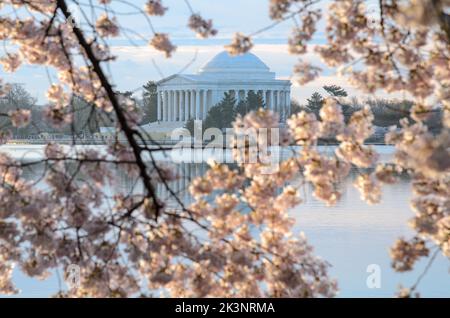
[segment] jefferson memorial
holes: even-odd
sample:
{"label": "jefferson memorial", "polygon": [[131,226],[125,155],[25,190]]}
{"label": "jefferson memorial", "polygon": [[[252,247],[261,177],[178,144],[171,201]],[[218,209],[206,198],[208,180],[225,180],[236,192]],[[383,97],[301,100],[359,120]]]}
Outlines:
{"label": "jefferson memorial", "polygon": [[236,98],[237,102],[244,100],[250,91],[261,94],[267,108],[279,112],[282,122],[286,119],[291,111],[290,94],[291,82],[287,80],[280,80],[275,78],[275,73],[270,71],[269,67],[256,56],[250,53],[237,56],[231,56],[225,51],[216,56],[206,64],[194,75],[176,74],[161,80],[157,84],[158,97],[157,102],[157,117],[159,122],[183,123],[190,119],[205,119],[209,109],[219,103],[223,98],[225,92],[229,92]]}

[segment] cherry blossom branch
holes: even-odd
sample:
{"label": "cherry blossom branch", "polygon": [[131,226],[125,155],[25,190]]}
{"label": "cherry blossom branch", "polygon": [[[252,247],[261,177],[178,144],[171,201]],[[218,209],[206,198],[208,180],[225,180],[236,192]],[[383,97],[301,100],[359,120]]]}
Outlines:
{"label": "cherry blossom branch", "polygon": [[[75,25],[71,26],[81,46],[84,50],[90,61],[94,71],[98,77],[109,98],[122,129],[134,153],[136,159],[136,163],[139,169],[145,187],[149,195],[153,198],[156,210],[156,218],[157,218],[162,208],[162,206],[159,202],[153,186],[150,181],[150,176],[148,175],[146,166],[141,156],[142,150],[134,138],[136,131],[129,126],[126,118],[118,102],[116,95],[104,73],[99,62],[94,53],[91,46],[85,38],[82,31]],[[62,12],[68,20],[71,16],[66,3],[64,0],[57,0],[57,6]]]}
{"label": "cherry blossom branch", "polygon": [[418,277],[416,281],[410,289],[410,293],[416,290],[418,286],[422,280],[426,275],[427,274],[438,255],[439,255],[440,249],[441,248],[437,247],[436,248],[432,255],[429,259],[423,271]]}

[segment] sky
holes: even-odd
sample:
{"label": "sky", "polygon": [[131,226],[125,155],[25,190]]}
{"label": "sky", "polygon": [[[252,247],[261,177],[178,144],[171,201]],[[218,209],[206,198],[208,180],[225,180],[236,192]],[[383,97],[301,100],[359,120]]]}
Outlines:
{"label": "sky", "polygon": [[[134,34],[138,33],[146,39],[150,39],[152,35],[148,22],[142,16],[129,14],[137,9],[124,4],[122,0],[113,2],[113,9],[119,13],[119,21],[123,31],[120,37],[110,41],[113,53],[118,56],[117,61],[113,62],[108,69],[117,89],[121,91],[136,91],[136,96],[141,94],[140,88],[149,80],[156,81],[185,69],[182,73],[189,74],[194,73],[214,56],[224,50],[224,46],[230,42],[233,35],[237,31],[249,34],[272,24],[268,16],[268,0],[190,0],[193,10],[206,18],[211,18],[219,32],[213,39],[197,39],[194,33],[186,27],[190,12],[184,0],[162,0],[169,9],[164,17],[151,17],[151,23],[157,32],[169,33],[172,40],[178,47],[176,52],[171,59],[165,58],[162,53],[156,51]],[[293,26],[293,21],[286,21],[254,37],[255,45],[252,52],[262,59],[280,79],[290,79],[298,57],[288,54],[286,45],[289,33]],[[303,86],[292,85],[292,97],[303,103],[315,90],[324,94],[323,85],[335,84],[343,87],[353,96],[363,97],[363,95],[352,87],[347,80],[336,75],[336,70],[327,68],[311,49],[303,59],[325,69],[324,75],[313,82]],[[42,104],[46,103],[45,93],[54,73],[41,67],[24,65],[15,74],[6,74],[0,69],[0,77],[9,82],[20,83]],[[321,31],[324,25],[323,21],[311,45],[319,45],[324,43],[324,35]],[[138,8],[143,8],[145,0],[136,0],[131,3]],[[326,11],[328,0],[319,5]],[[382,92],[379,97],[386,97]],[[76,17],[81,12],[75,12]]]}
{"label": "sky", "polygon": [[[219,33],[213,40],[199,40],[186,26],[190,12],[183,0],[162,0],[170,8],[165,17],[150,19],[156,31],[170,34],[171,38],[178,47],[177,51],[170,60],[147,45],[144,41],[136,40],[134,44],[125,38],[127,34],[133,37],[133,32],[129,32],[118,39],[111,41],[113,52],[118,56],[118,60],[110,65],[111,76],[118,90],[137,90],[148,81],[161,79],[160,71],[164,77],[180,71],[190,64],[185,73],[194,73],[204,64],[216,54],[223,51],[223,46],[229,43],[234,32],[239,31],[248,34],[267,26],[273,22],[268,18],[268,0],[189,0],[194,10],[206,18],[212,18]],[[346,280],[358,269],[357,275],[364,276],[358,283],[365,284],[365,268],[355,261],[355,255],[348,254],[354,251],[366,253],[366,259],[388,263],[386,247],[395,238],[386,236],[386,229],[382,226],[380,232],[375,231],[371,237],[367,230],[376,228],[372,222],[379,221],[377,211],[386,212],[385,216],[396,222],[396,214],[385,206],[373,210],[363,207],[350,211],[349,220],[353,222],[353,227],[342,226],[342,232],[326,230],[317,227],[324,224],[332,227],[334,219],[341,220],[341,211],[322,215],[313,209],[311,214],[301,214],[303,230],[310,235],[313,245],[317,246],[319,255],[329,256],[335,265],[345,273],[344,280],[340,282],[343,289],[342,295],[354,294],[354,284],[349,284]],[[293,26],[291,21],[287,21],[255,37],[255,46],[252,52],[262,59],[280,79],[289,79],[297,57],[288,54],[286,44],[289,33]],[[24,65],[14,74],[5,74],[0,66],[0,77],[9,82],[20,83],[37,98],[40,104],[45,104],[45,92],[50,84],[47,71],[41,67]],[[337,84],[347,89],[351,96],[363,97],[361,93],[351,87],[345,79],[337,76],[335,70],[326,68],[318,56],[311,52],[303,58],[326,69],[325,75],[306,86],[292,86],[292,97],[303,103],[314,91],[325,92],[320,88],[324,85]],[[43,284],[34,280],[27,279],[16,269],[14,279],[19,288],[25,289],[23,296],[46,296],[54,291],[58,283],[54,276]],[[120,18],[121,26],[139,33],[150,40],[151,34],[148,24],[142,17],[123,14]],[[441,277],[447,266],[434,267],[424,282],[427,290],[436,291],[437,277]],[[114,0],[116,10],[125,13],[131,10],[124,5]],[[324,42],[323,32],[319,32],[312,42],[314,46]],[[397,283],[400,278],[387,276],[388,280],[384,280],[389,286]],[[393,201],[400,202],[397,192],[387,192]],[[144,0],[129,0],[136,6],[143,8]],[[382,290],[388,296],[392,295],[394,287]],[[328,233],[321,242],[317,233]],[[404,219],[397,219],[402,222],[389,223],[405,225]],[[336,237],[338,243],[343,248],[336,248]],[[370,255],[370,251],[377,251],[375,255]],[[361,219],[365,212],[368,218]],[[400,211],[406,211],[406,207],[401,207]],[[323,8],[328,4],[324,1]],[[381,97],[387,96],[380,92]],[[313,229],[308,232],[308,226]],[[371,246],[378,247],[371,250]]]}

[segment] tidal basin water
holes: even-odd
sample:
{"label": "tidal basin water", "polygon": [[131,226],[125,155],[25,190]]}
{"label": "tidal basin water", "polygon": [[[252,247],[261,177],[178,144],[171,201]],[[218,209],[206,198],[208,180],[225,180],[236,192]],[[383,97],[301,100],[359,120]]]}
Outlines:
{"label": "tidal basin water", "polygon": [[[404,273],[395,273],[390,266],[389,248],[399,236],[410,237],[413,233],[406,223],[414,216],[408,204],[411,197],[411,185],[405,177],[397,184],[384,187],[382,204],[370,206],[359,199],[359,192],[351,185],[357,171],[353,171],[342,186],[343,194],[342,200],[335,207],[327,207],[312,196],[312,189],[307,186],[303,188],[302,195],[304,202],[289,213],[296,219],[295,232],[304,232],[310,244],[314,245],[315,253],[332,264],[330,275],[338,280],[339,288],[339,297],[393,297],[399,284],[410,288],[427,265],[427,259],[417,263],[414,272]],[[450,261],[440,254],[417,289],[423,297],[450,297]],[[56,274],[44,281],[27,278],[16,268],[14,274],[14,282],[21,291],[20,297],[47,297],[57,292],[60,285],[64,286],[64,282],[60,282]],[[178,168],[187,178],[172,186],[183,188],[187,186],[189,178],[202,174],[207,169],[206,160],[216,155],[204,152],[202,160],[181,154],[165,156],[161,154],[159,159],[171,161],[175,158],[184,163],[177,163]],[[39,157],[39,146],[5,146],[0,149],[19,158]],[[380,269],[380,288],[369,288],[367,280],[371,273],[367,269],[374,265]],[[375,146],[382,155],[381,161],[389,161],[393,152],[393,148],[386,146]],[[131,183],[124,174],[119,187],[123,190],[129,189]],[[332,153],[333,147],[324,147],[322,151]],[[161,188],[159,193],[164,197],[165,193]],[[183,194],[184,199],[188,200],[187,194]],[[30,174],[27,178],[34,178]]]}

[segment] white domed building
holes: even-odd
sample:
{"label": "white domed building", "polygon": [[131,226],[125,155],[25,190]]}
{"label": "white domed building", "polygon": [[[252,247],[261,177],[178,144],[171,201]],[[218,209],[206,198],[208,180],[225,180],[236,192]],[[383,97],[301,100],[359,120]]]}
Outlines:
{"label": "white domed building", "polygon": [[274,72],[270,71],[269,67],[256,56],[250,53],[237,56],[230,56],[226,51],[217,55],[200,69],[197,73],[192,75],[176,74],[157,82],[158,100],[158,109],[157,114],[159,122],[176,123],[183,123],[191,119],[205,119],[210,108],[214,106],[222,100],[225,92],[231,92],[238,102],[246,97],[250,91],[262,94],[266,108],[279,112],[281,120],[284,121],[291,112],[290,94],[291,82],[287,80],[277,80]]}

